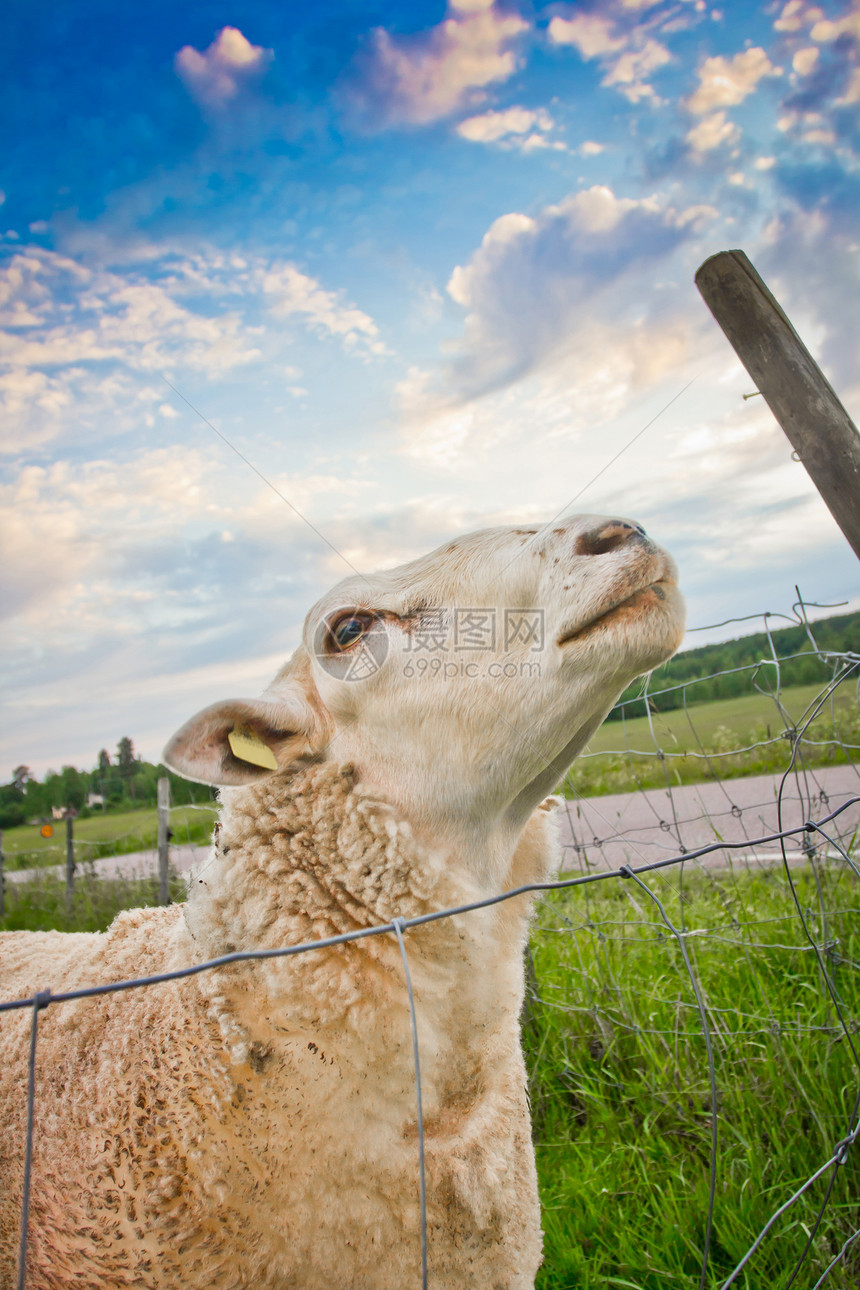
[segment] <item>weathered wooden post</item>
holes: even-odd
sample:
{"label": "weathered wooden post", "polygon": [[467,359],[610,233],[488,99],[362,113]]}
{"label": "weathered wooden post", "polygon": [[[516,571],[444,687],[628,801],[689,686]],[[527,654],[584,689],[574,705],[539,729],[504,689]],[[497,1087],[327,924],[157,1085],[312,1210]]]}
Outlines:
{"label": "weathered wooden post", "polygon": [[170,787],[169,780],[165,775],[157,780],[157,830],[159,893],[159,904],[166,905],[170,903],[169,882],[169,844],[170,834],[169,823],[170,801]]}
{"label": "weathered wooden post", "polygon": [[820,494],[855,553],[860,559],[860,434],[822,372],[794,330],[791,323],[745,254],[738,249],[713,255],[700,266],[694,278],[699,291],[788,438]]}
{"label": "weathered wooden post", "polygon": [[65,896],[67,913],[71,915],[73,906],[75,862],[74,855],[73,816],[68,810],[65,817],[66,833],[66,850],[65,879],[66,885]]}

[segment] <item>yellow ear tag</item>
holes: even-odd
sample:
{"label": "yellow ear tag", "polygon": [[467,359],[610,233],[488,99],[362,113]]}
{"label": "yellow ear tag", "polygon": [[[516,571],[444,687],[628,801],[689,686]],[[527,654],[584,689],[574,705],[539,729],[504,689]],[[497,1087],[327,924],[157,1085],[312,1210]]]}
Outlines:
{"label": "yellow ear tag", "polygon": [[278,763],[270,747],[265,743],[248,727],[238,726],[228,734],[228,741],[233,755],[238,759],[259,767],[273,771],[278,769]]}

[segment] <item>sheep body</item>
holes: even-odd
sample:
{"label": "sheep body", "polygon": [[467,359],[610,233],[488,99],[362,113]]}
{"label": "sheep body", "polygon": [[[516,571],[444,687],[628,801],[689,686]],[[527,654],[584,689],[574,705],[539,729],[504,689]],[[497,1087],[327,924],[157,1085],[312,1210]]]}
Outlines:
{"label": "sheep body", "polygon": [[[383,1290],[419,1283],[420,1249],[417,1132],[410,1024],[400,952],[390,933],[336,948],[220,969],[179,981],[53,1006],[40,1016],[28,1286],[53,1290],[76,1278],[107,1287],[350,1287]],[[391,806],[356,785],[349,767],[303,764],[251,788],[226,791],[218,844],[194,883],[187,907],[124,912],[104,935],[38,935],[12,933],[2,937],[2,974],[8,998],[148,975],[236,950],[293,944],[450,906],[480,895],[468,874],[423,851]],[[522,953],[530,902],[521,897],[489,911],[435,922],[406,934],[420,1034],[427,1163],[429,1247],[434,1286],[531,1288],[540,1257],[540,1230],[523,1068],[517,1033],[522,994]],[[12,1286],[19,1214],[30,1010],[1,1020],[0,1060],[16,1077],[2,1082],[0,1173],[4,1186],[0,1285]],[[538,811],[516,855],[511,882],[545,876],[554,854],[548,814]]]}
{"label": "sheep body", "polygon": [[[344,580],[309,611],[300,644],[260,699],[225,699],[190,719],[167,744],[165,762],[189,778],[224,787],[220,834],[184,908],[122,914],[104,936],[12,935],[0,944],[0,971],[7,999],[143,976],[237,951],[284,947],[446,909],[548,878],[559,857],[549,812],[540,808],[628,682],[670,656],[683,634],[683,608],[672,560],[634,522],[576,515],[542,529],[497,528],[469,534],[395,570]],[[390,933],[282,958],[224,967],[178,981],[51,1007],[41,1015],[28,1287],[53,1290],[76,1279],[86,1285],[194,1290],[400,1290],[420,1283],[418,1131],[409,1009],[397,939]],[[532,900],[523,896],[423,925],[407,933],[419,1036],[425,1128],[429,1262],[434,1290],[532,1290],[541,1248],[537,1187],[518,1023],[523,996],[523,950]],[[0,1290],[13,1284],[21,1188],[29,1016],[0,1017]],[[447,666],[420,666],[426,642]]]}

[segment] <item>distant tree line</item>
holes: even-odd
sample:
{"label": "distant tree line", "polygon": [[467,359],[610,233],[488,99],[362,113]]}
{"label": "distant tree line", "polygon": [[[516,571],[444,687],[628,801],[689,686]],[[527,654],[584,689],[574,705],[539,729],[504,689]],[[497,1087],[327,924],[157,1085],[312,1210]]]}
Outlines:
{"label": "distant tree line", "polygon": [[[208,788],[182,779],[163,767],[144,761],[135,755],[132,738],[122,737],[113,756],[105,748],[99,751],[95,767],[87,772],[65,765],[58,773],[50,769],[41,781],[23,764],[16,767],[11,781],[0,787],[0,829],[8,829],[24,823],[52,818],[53,808],[70,809],[82,817],[102,811],[116,811],[156,805],[158,777],[165,775],[169,777],[173,804],[181,805],[210,800],[214,793]],[[87,805],[92,794],[103,799],[103,803]]]}
{"label": "distant tree line", "polygon": [[[750,668],[764,659],[771,659],[773,655],[767,633],[763,632],[685,651],[653,671],[648,694],[695,680],[684,695],[683,689],[660,695],[651,701],[652,710],[667,711],[684,706],[735,697],[752,692]],[[773,629],[770,635],[776,655],[780,660],[780,683],[782,687],[806,684],[824,684],[831,674],[831,666],[815,652],[804,626]],[[860,612],[820,619],[811,624],[811,630],[820,650],[837,653],[860,652]],[[642,682],[638,680],[626,690],[607,720],[620,720],[622,703],[627,717],[643,715]],[[774,687],[776,682],[775,668],[767,665],[761,669],[759,685]]]}

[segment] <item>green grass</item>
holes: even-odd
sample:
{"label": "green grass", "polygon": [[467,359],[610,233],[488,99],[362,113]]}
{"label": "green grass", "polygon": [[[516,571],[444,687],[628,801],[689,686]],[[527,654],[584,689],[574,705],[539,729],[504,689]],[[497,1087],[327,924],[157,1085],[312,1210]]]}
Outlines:
{"label": "green grass", "polygon": [[[532,945],[536,984],[524,1026],[546,1240],[539,1290],[589,1290],[615,1285],[647,1290],[697,1286],[707,1211],[711,1122],[708,1071],[700,1018],[678,946],[643,889],[614,881],[553,895],[544,902]],[[847,1131],[860,1074],[828,998],[780,868],[766,874],[685,875],[682,898],[676,876],[652,876],[649,886],[660,896],[672,921],[697,931],[685,939],[706,1001],[715,1050],[718,1096],[718,1174],[708,1287],[720,1286],[777,1208],[824,1162]],[[838,944],[838,955],[827,960],[855,1036],[860,1014],[860,890],[855,875],[832,867],[822,876],[821,904],[828,914],[827,938]],[[779,1221],[735,1284],[748,1290],[784,1286],[826,1189],[820,1183]],[[860,1222],[860,1162],[857,1149],[839,1174],[821,1229],[797,1285],[810,1287]],[[813,934],[820,938],[819,894],[808,871],[795,879]],[[860,1278],[859,1247],[827,1279],[830,1290],[855,1288]]]}
{"label": "green grass", "polygon": [[[157,811],[151,807],[118,814],[94,815],[88,819],[74,819],[74,836],[76,860],[81,862],[115,854],[126,854],[155,847],[157,843]],[[40,836],[40,825],[24,825],[3,832],[3,849],[9,869],[41,867],[65,862],[65,820],[52,821],[53,837],[46,839]],[[217,814],[217,805],[174,807],[169,815],[175,844],[208,842]]]}
{"label": "green grass", "polygon": [[[121,910],[156,905],[158,901],[158,878],[101,879],[85,868],[75,876],[74,892],[71,904],[67,903],[64,878],[58,873],[32,877],[24,882],[7,883],[5,887],[5,915],[0,920],[0,931],[46,931],[50,930],[95,932],[105,930]],[[180,901],[185,898],[185,882],[175,876],[170,882],[171,900]]]}
{"label": "green grass", "polygon": [[[781,735],[786,726],[772,698],[756,693],[651,715],[651,725],[646,716],[605,723],[592,738],[586,750],[569,771],[562,790],[568,796],[591,796],[666,786],[667,775],[671,784],[693,783],[711,779],[780,772],[787,767],[791,750],[789,741]],[[807,765],[839,764],[856,759],[860,736],[856,682],[843,684],[805,732],[799,748]],[[791,721],[799,722],[822,694],[819,685],[805,685],[783,690],[781,701]],[[655,741],[666,757],[662,760],[655,751]],[[846,752],[842,745],[855,745]]]}

